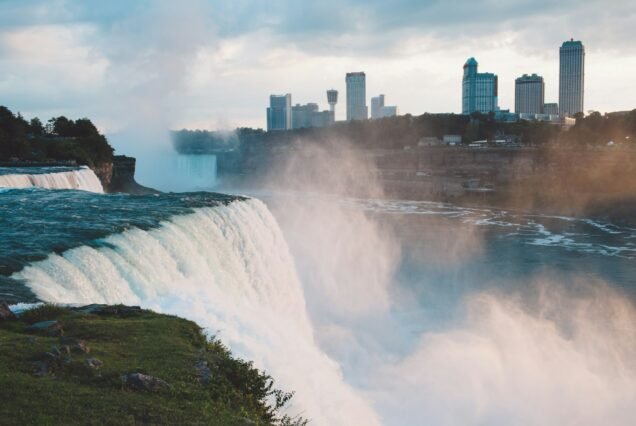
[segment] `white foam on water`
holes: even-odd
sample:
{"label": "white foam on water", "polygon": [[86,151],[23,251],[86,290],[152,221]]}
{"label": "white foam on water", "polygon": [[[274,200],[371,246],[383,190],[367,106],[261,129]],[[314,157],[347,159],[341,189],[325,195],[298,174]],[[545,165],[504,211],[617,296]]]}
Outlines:
{"label": "white foam on water", "polygon": [[83,167],[77,170],[37,174],[16,174],[0,175],[0,188],[25,188],[36,187],[48,189],[70,189],[81,190],[98,193],[105,193],[99,179],[91,169],[87,167]]}

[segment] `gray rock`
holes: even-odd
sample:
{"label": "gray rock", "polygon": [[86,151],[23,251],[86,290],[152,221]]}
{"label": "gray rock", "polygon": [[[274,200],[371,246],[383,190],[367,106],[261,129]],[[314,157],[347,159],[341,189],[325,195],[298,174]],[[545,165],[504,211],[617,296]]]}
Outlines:
{"label": "gray rock", "polygon": [[34,324],[28,327],[26,331],[33,332],[43,332],[51,336],[63,336],[63,327],[61,322],[54,320],[49,321],[42,321]]}
{"label": "gray rock", "polygon": [[196,372],[197,378],[199,382],[205,385],[209,384],[212,374],[210,369],[208,366],[207,362],[203,360],[199,360],[195,365]]}
{"label": "gray rock", "polygon": [[86,359],[85,360],[85,364],[89,367],[96,370],[102,367],[104,362],[96,358],[88,358]]}
{"label": "gray rock", "polygon": [[86,354],[90,353],[91,349],[90,347],[86,345],[85,341],[72,337],[60,337],[60,343],[68,347],[70,351],[77,353],[81,353]]}
{"label": "gray rock", "polygon": [[0,301],[0,321],[9,321],[14,320],[16,319],[16,315],[10,310],[8,304],[4,301]]}
{"label": "gray rock", "polygon": [[122,376],[122,380],[126,386],[130,387],[131,389],[143,391],[157,391],[165,389],[170,388],[169,384],[163,380],[153,376],[147,375],[140,373],[130,373]]}

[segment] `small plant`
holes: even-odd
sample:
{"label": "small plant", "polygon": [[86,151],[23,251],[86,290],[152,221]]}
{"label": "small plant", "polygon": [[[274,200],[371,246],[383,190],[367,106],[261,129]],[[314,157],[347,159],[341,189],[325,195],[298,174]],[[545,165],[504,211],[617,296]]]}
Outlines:
{"label": "small plant", "polygon": [[68,308],[53,304],[44,304],[28,310],[20,314],[20,319],[29,324],[33,324],[41,321],[54,320],[73,312]]}

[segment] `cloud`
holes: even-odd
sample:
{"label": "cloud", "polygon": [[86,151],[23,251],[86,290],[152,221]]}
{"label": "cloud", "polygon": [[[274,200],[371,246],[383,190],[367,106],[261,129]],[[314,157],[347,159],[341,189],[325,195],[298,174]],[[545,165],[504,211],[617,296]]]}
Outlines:
{"label": "cloud", "polygon": [[[103,129],[118,130],[146,120],[151,127],[205,127],[264,126],[264,111],[269,93],[292,92],[295,102],[317,101],[324,105],[324,90],[334,87],[344,92],[344,73],[353,70],[367,71],[369,97],[383,92],[404,113],[459,111],[461,67],[467,56],[477,56],[482,69],[500,75],[500,106],[512,106],[514,78],[525,72],[538,72],[546,77],[546,98],[556,101],[559,45],[570,36],[584,41],[588,54],[588,65],[586,107],[605,111],[631,108],[636,89],[629,85],[628,65],[636,60],[635,30],[636,8],[630,1],[618,0],[609,5],[596,0],[586,2],[527,0],[503,3],[490,0],[452,2],[404,0],[391,1],[367,0],[300,2],[288,0],[184,1],[178,3],[162,0],[91,2],[71,0],[0,0],[0,102],[27,115],[91,115]],[[612,76],[611,83],[606,77],[608,69]]]}

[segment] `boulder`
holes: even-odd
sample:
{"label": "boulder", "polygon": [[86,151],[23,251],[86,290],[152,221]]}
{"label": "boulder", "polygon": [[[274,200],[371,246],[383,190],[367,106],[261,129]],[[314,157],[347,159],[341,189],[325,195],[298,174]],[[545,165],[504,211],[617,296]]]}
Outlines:
{"label": "boulder", "polygon": [[96,370],[102,367],[104,362],[96,358],[88,358],[86,359],[85,360],[85,364],[89,367]]}
{"label": "boulder", "polygon": [[86,345],[85,341],[76,338],[70,337],[61,337],[60,342],[62,345],[68,347],[70,351],[77,353],[82,353],[87,354],[91,351],[90,347]]}
{"label": "boulder", "polygon": [[170,388],[169,384],[163,380],[153,376],[140,373],[130,373],[122,376],[122,380],[126,386],[130,388],[135,390],[146,391],[157,391],[165,389]]}
{"label": "boulder", "polygon": [[44,321],[38,322],[28,327],[26,331],[33,332],[42,332],[47,334],[51,336],[63,336],[63,327],[61,322],[54,320]]}
{"label": "boulder", "polygon": [[207,362],[203,360],[199,360],[195,365],[196,373],[198,381],[202,384],[205,385],[209,384],[212,374]]}
{"label": "boulder", "polygon": [[0,321],[7,321],[14,320],[16,319],[16,315],[10,310],[8,304],[4,301],[0,301]]}

